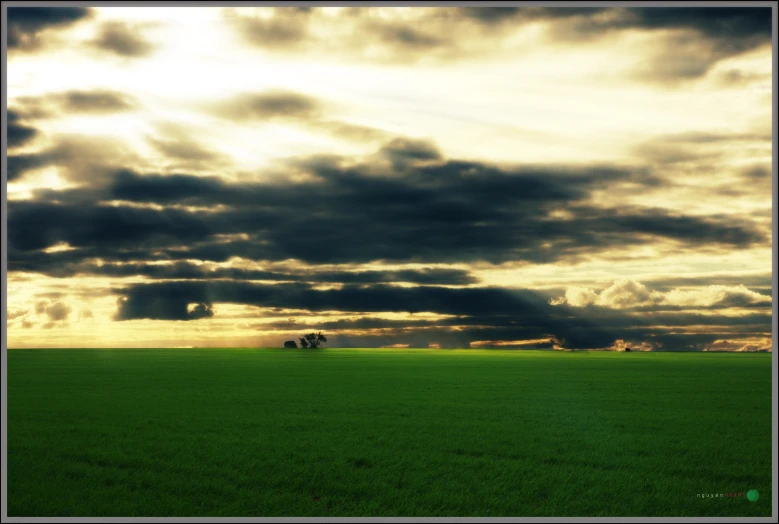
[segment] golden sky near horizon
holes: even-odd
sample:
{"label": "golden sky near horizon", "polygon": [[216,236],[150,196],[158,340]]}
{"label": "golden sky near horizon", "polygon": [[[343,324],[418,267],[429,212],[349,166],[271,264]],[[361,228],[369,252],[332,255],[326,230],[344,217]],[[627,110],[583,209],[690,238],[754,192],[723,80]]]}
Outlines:
{"label": "golden sky near horizon", "polygon": [[106,7],[100,8],[8,8],[8,347],[82,347],[279,346],[309,331],[326,331],[331,346],[483,347],[702,350],[771,350],[771,252],[772,72],[770,8],[283,8]]}

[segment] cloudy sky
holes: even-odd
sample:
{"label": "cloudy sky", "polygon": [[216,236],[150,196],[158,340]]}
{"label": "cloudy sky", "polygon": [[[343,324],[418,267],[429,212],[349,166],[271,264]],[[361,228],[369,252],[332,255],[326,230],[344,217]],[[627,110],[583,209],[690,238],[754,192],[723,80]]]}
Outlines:
{"label": "cloudy sky", "polygon": [[738,351],[771,350],[771,8],[294,8],[62,8],[8,8],[8,236],[8,347],[276,347],[314,329],[328,333],[330,347],[484,347]]}

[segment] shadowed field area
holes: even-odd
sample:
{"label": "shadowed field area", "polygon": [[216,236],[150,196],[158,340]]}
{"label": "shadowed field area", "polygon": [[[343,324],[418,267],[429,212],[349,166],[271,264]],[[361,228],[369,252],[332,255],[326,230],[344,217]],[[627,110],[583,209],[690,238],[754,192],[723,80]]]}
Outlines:
{"label": "shadowed field area", "polygon": [[[771,516],[771,354],[647,353],[373,349],[277,350],[265,349],[9,350],[8,355],[8,516]],[[756,488],[761,498],[700,498],[697,494],[744,492]]]}

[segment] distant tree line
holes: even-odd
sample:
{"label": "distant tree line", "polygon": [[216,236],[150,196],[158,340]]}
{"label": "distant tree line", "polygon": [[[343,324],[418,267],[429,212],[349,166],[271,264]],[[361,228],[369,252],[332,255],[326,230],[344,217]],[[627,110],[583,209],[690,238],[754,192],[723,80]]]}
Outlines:
{"label": "distant tree line", "polygon": [[[328,342],[326,337],[321,331],[316,333],[310,333],[299,338],[301,348],[308,348],[317,349],[323,347],[325,342]],[[286,341],[284,344],[284,348],[297,348],[298,346],[295,341]]]}

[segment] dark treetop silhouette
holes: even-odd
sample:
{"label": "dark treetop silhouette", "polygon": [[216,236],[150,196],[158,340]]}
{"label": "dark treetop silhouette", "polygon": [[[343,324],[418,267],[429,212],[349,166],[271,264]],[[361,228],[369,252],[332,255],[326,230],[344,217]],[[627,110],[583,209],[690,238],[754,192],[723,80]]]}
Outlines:
{"label": "dark treetop silhouette", "polygon": [[302,348],[319,348],[327,341],[326,336],[321,332],[316,333],[311,333],[307,334],[299,339]]}

